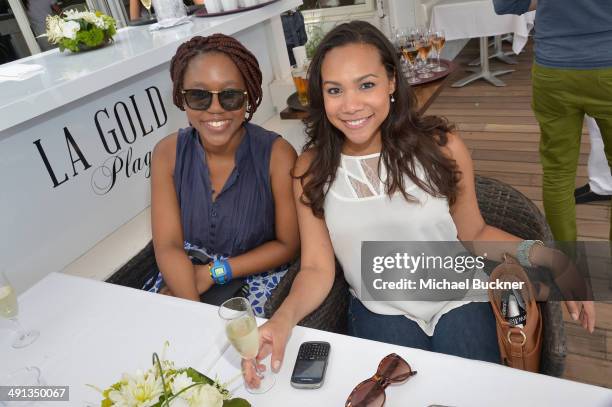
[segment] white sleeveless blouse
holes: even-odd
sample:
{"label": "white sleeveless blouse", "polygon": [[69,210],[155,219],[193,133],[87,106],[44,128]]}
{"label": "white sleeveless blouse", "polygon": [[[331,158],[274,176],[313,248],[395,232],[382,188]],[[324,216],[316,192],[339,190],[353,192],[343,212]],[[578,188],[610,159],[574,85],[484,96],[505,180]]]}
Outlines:
{"label": "white sleeveless blouse", "polygon": [[[361,275],[361,241],[457,241],[457,231],[449,210],[447,199],[434,197],[422,190],[406,176],[405,184],[407,193],[418,200],[418,202],[407,202],[399,191],[390,197],[385,194],[384,185],[386,170],[382,164],[380,178],[377,170],[380,153],[363,156],[352,156],[342,155],[336,177],[327,194],[324,205],[325,218],[335,253],[343,269],[352,294],[360,299]],[[389,315],[403,315],[416,322],[427,335],[433,335],[436,324],[443,314],[468,302],[468,301],[368,301],[363,303],[366,308],[375,313]],[[417,168],[417,174],[420,179],[425,179],[421,168]]]}

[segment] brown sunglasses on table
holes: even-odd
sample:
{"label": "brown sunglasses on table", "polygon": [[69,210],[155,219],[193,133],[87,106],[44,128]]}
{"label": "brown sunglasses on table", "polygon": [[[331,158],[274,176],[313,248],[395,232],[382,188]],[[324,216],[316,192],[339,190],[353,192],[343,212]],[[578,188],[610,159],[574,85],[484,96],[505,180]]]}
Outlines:
{"label": "brown sunglasses on table", "polygon": [[408,363],[397,354],[392,353],[382,359],[374,376],[362,382],[355,387],[349,396],[344,407],[383,407],[386,400],[385,389],[390,384],[398,384],[406,382],[409,378],[417,373],[417,371],[413,371]]}

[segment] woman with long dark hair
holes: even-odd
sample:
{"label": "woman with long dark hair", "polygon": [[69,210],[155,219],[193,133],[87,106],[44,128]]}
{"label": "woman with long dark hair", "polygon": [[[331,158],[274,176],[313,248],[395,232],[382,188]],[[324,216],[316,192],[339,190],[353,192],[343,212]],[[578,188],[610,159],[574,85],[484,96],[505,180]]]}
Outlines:
{"label": "woman with long dark hair", "polygon": [[[294,189],[301,240],[301,267],[288,297],[270,320],[260,330],[263,346],[260,357],[272,350],[272,368],[278,369],[292,327],[321,304],[331,289],[335,276],[334,254],[342,266],[351,294],[349,306],[349,333],[359,337],[492,362],[500,362],[494,317],[489,302],[451,301],[361,301],[361,246],[364,241],[430,241],[462,242],[477,255],[483,255],[479,242],[508,242],[488,247],[488,259],[500,260],[505,252],[514,255],[524,263],[549,266],[551,250],[539,242],[525,241],[486,224],[481,216],[476,199],[472,161],[467,148],[448,122],[438,117],[422,117],[416,111],[416,99],[403,76],[394,47],[381,32],[369,23],[354,21],[336,27],[322,40],[311,63],[309,80],[310,116],[307,121],[308,140],[294,170]],[[594,313],[592,301],[570,305],[571,313],[579,312],[584,328],[593,329]],[[257,385],[257,378],[249,377],[249,385]]]}

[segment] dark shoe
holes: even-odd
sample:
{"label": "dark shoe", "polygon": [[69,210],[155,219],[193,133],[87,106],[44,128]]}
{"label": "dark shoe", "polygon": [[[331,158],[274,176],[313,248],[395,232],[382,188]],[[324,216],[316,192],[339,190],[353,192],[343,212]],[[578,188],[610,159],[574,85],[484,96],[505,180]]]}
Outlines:
{"label": "dark shoe", "polygon": [[600,201],[608,201],[612,199],[612,195],[600,195],[592,191],[590,191],[586,193],[575,197],[575,200],[576,204],[583,204],[591,202]]}
{"label": "dark shoe", "polygon": [[581,187],[575,189],[574,193],[574,197],[578,197],[578,196],[591,192],[589,182]]}

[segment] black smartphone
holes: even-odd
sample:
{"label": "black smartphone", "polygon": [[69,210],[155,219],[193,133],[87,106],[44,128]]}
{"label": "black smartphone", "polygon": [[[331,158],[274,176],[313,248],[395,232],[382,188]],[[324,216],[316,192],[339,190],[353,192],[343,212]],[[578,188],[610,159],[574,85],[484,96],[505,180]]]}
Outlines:
{"label": "black smartphone", "polygon": [[297,358],[291,378],[291,385],[296,388],[313,389],[321,387],[323,383],[330,351],[330,344],[327,342],[317,341],[303,342],[299,349]]}

